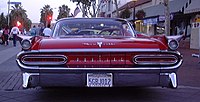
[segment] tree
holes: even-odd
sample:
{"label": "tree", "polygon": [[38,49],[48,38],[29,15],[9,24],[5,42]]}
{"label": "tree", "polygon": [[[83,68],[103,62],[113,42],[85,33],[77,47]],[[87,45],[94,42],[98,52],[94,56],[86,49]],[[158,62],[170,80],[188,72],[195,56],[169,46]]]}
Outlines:
{"label": "tree", "polygon": [[120,18],[129,18],[131,14],[130,10],[128,8],[124,8],[126,9],[122,11],[120,15]]}
{"label": "tree", "polygon": [[53,8],[50,7],[50,5],[45,5],[41,10],[40,14],[41,13],[40,23],[41,21],[46,27],[49,22],[50,24],[52,19],[48,19],[48,17],[52,17],[53,13]]}
{"label": "tree", "polygon": [[9,17],[11,22],[10,23],[9,25],[14,26],[15,26],[18,21],[22,24],[21,28],[19,29],[25,29],[23,28],[28,29],[31,27],[31,23],[29,18],[27,17],[26,10],[24,10],[21,4],[17,4],[13,6],[12,5],[11,13],[7,16],[11,16]]}
{"label": "tree", "polygon": [[25,12],[27,11],[23,9],[21,5],[17,4],[13,6],[12,5],[11,15],[10,13],[11,23],[10,21],[11,25],[11,26],[15,26],[17,21],[20,21],[21,22],[27,18],[27,16]]}
{"label": "tree", "polygon": [[63,5],[59,7],[59,14],[57,18],[57,20],[61,19],[62,18],[69,17],[70,9],[67,5]]}
{"label": "tree", "polygon": [[25,21],[27,23],[24,23],[24,27],[27,29],[25,30],[29,30],[31,27],[32,21],[31,20],[27,18]]}
{"label": "tree", "polygon": [[104,0],[101,0],[99,4],[97,4],[97,0],[71,0],[72,2],[76,2],[77,3],[77,7],[78,5],[81,10],[83,14],[83,17],[87,16],[88,18],[90,14],[91,17],[97,17],[98,12],[99,14],[101,4],[102,4]]}
{"label": "tree", "polygon": [[4,28],[6,26],[7,22],[6,17],[5,18],[4,13],[1,13],[0,18],[0,29]]}
{"label": "tree", "polygon": [[145,10],[138,10],[136,14],[137,19],[141,19],[139,20],[143,19],[146,15],[147,14],[143,11]]}

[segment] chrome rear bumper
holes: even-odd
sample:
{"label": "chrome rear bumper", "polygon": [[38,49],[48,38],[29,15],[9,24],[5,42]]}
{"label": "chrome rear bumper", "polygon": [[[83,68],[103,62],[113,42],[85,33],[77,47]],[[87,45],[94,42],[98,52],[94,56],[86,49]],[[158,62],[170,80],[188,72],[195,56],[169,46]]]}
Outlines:
{"label": "chrome rear bumper", "polygon": [[[37,73],[23,73],[23,88],[27,88],[40,86],[43,87],[87,87],[86,84],[86,73],[72,74],[55,74],[47,73],[43,74]],[[123,73],[113,73],[114,77],[113,78],[113,87],[123,87],[142,86],[146,87],[155,86],[159,86],[173,88],[177,88],[177,77],[176,73],[169,73],[151,74],[141,74]]]}
{"label": "chrome rear bumper", "polygon": [[[114,77],[114,87],[129,86],[159,86],[175,88],[177,87],[177,79],[176,72],[183,62],[182,56],[177,52],[179,60],[177,63],[170,66],[160,66],[162,65],[150,66],[147,65],[143,66],[134,66],[130,68],[78,68],[71,68],[67,67],[67,65],[62,67],[61,65],[56,66],[44,65],[29,65],[25,63],[25,64],[17,58],[16,60],[18,65],[22,71],[23,73],[23,87],[26,88],[40,86],[72,86],[72,87],[76,86],[80,87],[84,87],[86,86],[85,82],[86,74],[89,73],[112,73]],[[26,52],[22,52],[20,53],[24,53]]]}

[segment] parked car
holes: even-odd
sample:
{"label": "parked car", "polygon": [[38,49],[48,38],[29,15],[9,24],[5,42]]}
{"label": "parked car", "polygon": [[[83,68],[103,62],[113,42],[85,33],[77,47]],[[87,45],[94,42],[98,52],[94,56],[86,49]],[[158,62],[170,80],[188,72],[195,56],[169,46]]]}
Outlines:
{"label": "parked car", "polygon": [[[65,18],[56,22],[50,37],[35,36],[27,39],[20,35],[22,50],[17,56],[17,63],[22,72],[23,80],[23,87],[28,88],[40,86],[41,87],[91,87],[116,87],[139,86],[148,87],[153,86],[157,86],[173,88],[177,88],[177,71],[183,62],[182,55],[177,51],[178,45],[171,40],[168,40],[164,35],[153,38],[151,37],[144,38],[136,37],[136,33],[129,21],[123,19],[113,18]],[[82,34],[87,33],[90,32],[97,32],[99,33]],[[79,31],[85,31],[86,28],[88,32],[76,32]]]}

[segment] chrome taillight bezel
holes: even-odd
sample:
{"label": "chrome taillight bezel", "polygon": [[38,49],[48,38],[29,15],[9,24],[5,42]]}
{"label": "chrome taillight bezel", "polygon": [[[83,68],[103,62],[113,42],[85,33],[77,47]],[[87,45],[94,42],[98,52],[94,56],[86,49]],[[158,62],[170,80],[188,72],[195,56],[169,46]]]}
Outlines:
{"label": "chrome taillight bezel", "polygon": [[[26,65],[63,65],[67,63],[68,59],[65,55],[54,55],[40,54],[31,54],[29,55],[25,55],[21,57],[21,62]],[[42,59],[40,60],[45,59],[59,59],[62,61],[35,61],[37,62],[31,61],[27,61],[27,59]]]}
{"label": "chrome taillight bezel", "polygon": [[[148,55],[143,54],[139,55],[135,55],[132,60],[134,64],[139,65],[173,65],[177,63],[178,61],[178,60],[177,56],[173,55],[169,55],[157,54],[153,55],[155,54]],[[157,59],[157,61],[151,61],[153,60],[146,61],[139,61],[142,59],[146,59],[144,60],[149,59],[154,59],[154,60]],[[171,59],[173,60],[171,61],[167,61],[167,60]],[[161,61],[162,60],[164,61]]]}

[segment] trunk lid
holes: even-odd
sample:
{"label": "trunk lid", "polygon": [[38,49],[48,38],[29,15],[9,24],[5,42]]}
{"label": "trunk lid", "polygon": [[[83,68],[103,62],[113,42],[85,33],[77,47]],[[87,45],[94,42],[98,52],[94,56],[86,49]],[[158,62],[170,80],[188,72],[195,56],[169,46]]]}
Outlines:
{"label": "trunk lid", "polygon": [[51,38],[53,39],[42,39],[39,48],[38,46],[39,50],[46,49],[113,49],[129,48],[136,49],[155,49],[166,50],[167,48],[164,44],[156,40],[151,39],[137,38],[63,38],[55,39]]}

